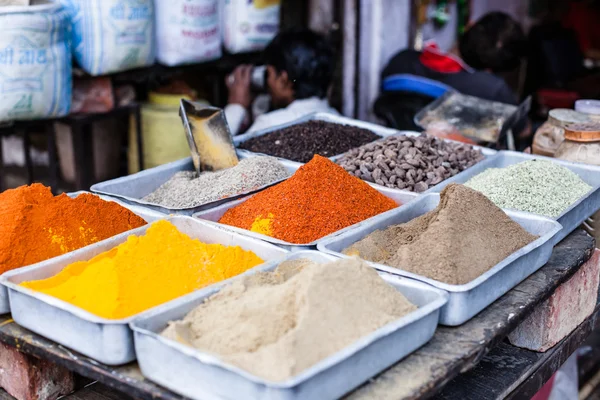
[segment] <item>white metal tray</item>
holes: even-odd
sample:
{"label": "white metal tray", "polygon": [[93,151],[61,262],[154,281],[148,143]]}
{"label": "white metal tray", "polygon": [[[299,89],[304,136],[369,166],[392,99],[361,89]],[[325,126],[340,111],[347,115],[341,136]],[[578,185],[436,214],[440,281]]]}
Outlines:
{"label": "white metal tray", "polygon": [[[166,327],[169,321],[180,319],[222,287],[197,292],[168,305],[163,306],[132,322],[139,365],[145,377],[184,396],[194,399],[286,399],[333,399],[338,398],[403,358],[430,340],[436,329],[440,308],[447,302],[447,293],[416,281],[380,272],[383,279],[402,293],[419,309],[383,327],[323,360],[296,376],[283,382],[273,382],[257,377],[246,371],[221,361],[218,357],[184,345],[160,336],[160,332]],[[323,263],[337,259],[312,250],[290,254],[287,259],[307,258]],[[263,265],[259,270],[268,271],[275,269],[279,262]]]}
{"label": "white metal tray", "polygon": [[[520,249],[477,278],[463,285],[453,285],[437,281],[424,276],[374,262],[368,262],[379,270],[419,280],[448,292],[450,296],[448,303],[442,310],[441,324],[453,326],[461,325],[511,289],[546,263],[550,257],[553,249],[553,238],[562,228],[560,224],[547,218],[531,214],[513,211],[506,211],[507,215],[517,222],[530,233],[539,236],[537,240]],[[439,194],[428,194],[407,205],[374,218],[357,228],[345,232],[335,237],[321,241],[318,245],[318,249],[329,254],[349,258],[341,252],[376,230],[382,230],[390,226],[405,223],[435,209],[439,203]]]}
{"label": "white metal tray", "polygon": [[[165,218],[165,215],[146,208],[141,207],[128,204],[107,196],[97,195],[103,200],[117,203],[125,208],[126,208],[145,220],[146,222],[151,223],[155,220]],[[5,314],[10,312],[10,308],[8,292],[4,286],[0,286],[0,314]],[[69,193],[68,196],[74,198],[81,194],[88,193],[84,191],[78,191],[80,192]]]}
{"label": "white metal tray", "polygon": [[[22,287],[18,284],[26,281],[46,279],[55,275],[74,262],[88,260],[125,242],[130,235],[144,235],[149,226],[144,226],[65,255],[21,269],[7,272],[0,277],[0,283],[8,289],[12,316],[16,323],[38,334],[105,364],[116,365],[124,364],[135,359],[132,333],[128,325],[136,316],[118,320],[105,319],[57,298]],[[233,246],[237,245],[254,252],[265,261],[271,261],[282,257],[286,254],[285,250],[265,242],[234,233],[189,217],[180,216],[168,218],[179,230],[194,239],[198,239],[206,243],[217,243]]]}
{"label": "white metal tray", "polygon": [[[280,180],[258,188],[231,196],[227,198],[210,202],[193,207],[171,208],[143,200],[143,198],[156,190],[166,182],[178,172],[183,171],[193,171],[194,167],[191,157],[180,160],[142,171],[137,173],[96,184],[91,187],[92,192],[117,198],[126,203],[166,214],[185,215],[190,216],[199,211],[208,209],[251,194],[271,186],[282,181]],[[294,169],[295,163],[279,160],[291,174]],[[238,157],[242,158],[238,151]]]}
{"label": "white metal tray", "polygon": [[[250,196],[233,201],[211,209],[194,214],[193,217],[210,222],[229,230],[245,235],[266,241],[280,246],[291,251],[306,250],[316,247],[317,243],[326,239],[337,235],[341,233],[360,226],[370,220],[369,219],[350,226],[309,243],[303,244],[297,244],[278,239],[237,227],[224,224],[218,222],[227,210],[237,206],[247,200]],[[374,189],[393,200],[398,204],[406,204],[418,198],[419,194],[407,191],[402,191],[371,184],[369,183]],[[385,215],[385,213],[379,215]]]}
{"label": "white metal tray", "polygon": [[561,231],[553,238],[553,244],[557,244],[584,222],[588,218],[600,209],[600,167],[578,163],[569,162],[552,158],[542,156],[510,151],[500,151],[497,155],[485,160],[430,189],[428,192],[436,193],[442,191],[449,183],[459,183],[463,184],[475,176],[483,172],[489,168],[502,168],[522,162],[535,159],[541,159],[551,161],[569,169],[576,174],[584,181],[592,187],[588,193],[570,206],[556,219],[563,227]]}

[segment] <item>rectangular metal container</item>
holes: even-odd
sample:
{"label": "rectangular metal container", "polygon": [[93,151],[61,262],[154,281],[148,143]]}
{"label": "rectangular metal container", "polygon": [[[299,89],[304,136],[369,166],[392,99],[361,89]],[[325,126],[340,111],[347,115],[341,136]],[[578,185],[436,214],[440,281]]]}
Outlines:
{"label": "rectangular metal container", "polygon": [[[263,399],[267,400],[316,399],[331,399],[338,398],[403,358],[429,341],[434,334],[438,321],[440,309],[447,301],[447,294],[429,286],[416,281],[380,272],[383,279],[398,290],[420,309],[385,326],[321,361],[298,375],[283,382],[273,382],[257,377],[246,371],[222,361],[217,357],[162,337],[160,333],[170,321],[181,319],[219,289],[215,287],[180,299],[175,303],[160,308],[132,322],[139,365],[145,377],[184,396],[194,399]],[[337,259],[316,251],[304,251],[288,255],[286,259],[309,258],[317,262],[324,263]],[[259,268],[264,271],[273,271],[280,262],[275,262]]]}
{"label": "rectangular metal container", "polygon": [[[473,148],[481,150],[482,154],[486,157],[486,159],[492,157],[498,153],[496,150],[485,147],[478,146],[476,145],[472,145]],[[385,188],[388,192],[386,193],[398,193],[407,192],[406,190],[389,188],[377,184],[372,182],[364,181],[373,187],[377,189]],[[404,136],[402,135],[411,136],[417,136],[421,133],[410,131],[401,131],[393,135],[389,135],[388,137],[399,136]],[[331,158],[333,161],[337,162],[344,154],[341,154]],[[440,139],[445,141],[459,143],[452,140],[444,139]],[[428,190],[428,191],[432,191],[433,187]],[[485,160],[485,159],[478,163],[479,164]],[[296,163],[300,166],[303,164]]]}
{"label": "rectangular metal container", "polygon": [[[538,239],[517,251],[474,280],[462,285],[453,285],[437,281],[424,276],[374,262],[368,262],[379,270],[419,280],[449,293],[449,301],[442,311],[440,323],[445,325],[456,326],[463,324],[537,270],[547,262],[553,250],[553,237],[561,230],[561,225],[551,219],[531,214],[513,211],[506,211],[507,215],[532,234],[539,236]],[[347,231],[335,237],[322,241],[318,245],[319,250],[329,254],[349,258],[342,251],[377,230],[382,230],[390,226],[405,223],[435,209],[439,202],[439,194],[427,194],[403,207],[372,219],[358,228]]]}
{"label": "rectangular metal container", "polygon": [[[248,197],[233,201],[211,209],[194,214],[193,217],[213,223],[226,229],[280,246],[290,251],[308,250],[316,247],[317,243],[346,231],[356,228],[369,221],[369,219],[360,222],[328,235],[320,239],[304,244],[296,244],[233,226],[217,223],[225,213],[229,209],[237,206],[247,200],[250,196]],[[374,189],[393,200],[399,204],[406,204],[418,198],[418,193],[396,190],[369,183]],[[385,215],[385,213],[379,215]]]}
{"label": "rectangular metal container", "polygon": [[555,163],[567,168],[576,174],[584,181],[592,187],[591,191],[574,203],[568,208],[556,219],[564,228],[553,238],[553,244],[556,244],[562,240],[596,212],[600,209],[600,167],[578,163],[570,162],[542,156],[510,151],[501,151],[496,155],[485,160],[430,189],[428,192],[441,192],[449,183],[458,183],[463,184],[475,176],[483,172],[489,168],[502,168],[522,162],[535,159],[547,160]]}
{"label": "rectangular metal container", "polygon": [[[165,218],[165,215],[142,207],[130,205],[107,196],[103,196],[99,196],[102,200],[114,202],[128,209],[145,220],[149,223],[156,221],[154,220]],[[10,312],[10,308],[8,292],[6,288],[0,285],[0,314],[5,314]],[[90,193],[85,191],[78,191],[80,192],[69,193],[68,196],[74,198],[81,194]]]}
{"label": "rectangular metal container", "polygon": [[[71,304],[50,296],[19,286],[23,281],[40,280],[54,276],[67,266],[75,262],[88,260],[125,242],[130,235],[144,235],[149,226],[144,226],[65,255],[24,268],[3,274],[0,278],[0,283],[8,289],[12,316],[16,323],[32,331],[107,365],[118,365],[127,363],[135,359],[132,333],[128,325],[136,316],[118,320],[104,319]],[[266,262],[282,258],[288,252],[278,247],[258,240],[234,233],[189,217],[180,216],[168,218],[179,230],[194,239],[198,239],[206,243],[217,243],[233,246],[237,245],[254,252]]]}
{"label": "rectangular metal container", "polygon": [[[261,130],[233,137],[235,147],[238,147],[242,143],[252,138],[264,135],[268,133],[286,128],[295,125],[310,121],[323,121],[343,125],[353,126],[369,130],[381,137],[385,137],[401,133],[411,136],[419,135],[419,132],[407,131],[399,131],[394,129],[371,123],[328,113],[319,112],[310,114],[293,121]],[[238,155],[241,159],[263,154],[257,153],[242,149],[238,149]],[[292,160],[278,158],[281,160],[286,160],[299,166],[303,164]],[[342,153],[329,158],[334,159],[340,156]]]}
{"label": "rectangular metal container", "polygon": [[[282,181],[274,182],[259,188],[223,199],[203,204],[195,207],[179,208],[168,208],[155,203],[148,202],[142,199],[156,190],[178,172],[183,171],[193,171],[194,167],[191,157],[189,157],[130,175],[114,179],[93,185],[91,189],[92,192],[117,198],[126,203],[160,212],[167,215],[173,214],[190,216],[199,211],[209,209],[232,200],[240,198],[256,192]],[[290,166],[296,166],[293,164],[281,162],[291,173]]]}

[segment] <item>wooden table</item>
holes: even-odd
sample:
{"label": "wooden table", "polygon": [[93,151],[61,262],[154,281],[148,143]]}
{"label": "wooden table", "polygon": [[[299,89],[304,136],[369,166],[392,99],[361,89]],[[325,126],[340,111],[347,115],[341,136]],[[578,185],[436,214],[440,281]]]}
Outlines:
{"label": "wooden table", "polygon": [[[579,229],[568,237],[556,247],[548,264],[464,325],[455,328],[439,327],[433,339],[419,350],[348,395],[349,399],[417,399],[430,397],[476,399],[507,397],[518,387],[528,383],[527,393],[535,392],[568,355],[572,353],[597,323],[598,307],[593,315],[568,338],[549,352],[541,354],[518,349],[503,342],[504,338],[561,284],[567,280],[590,258],[595,246],[595,240]],[[116,368],[109,368],[17,326],[8,316],[0,317],[0,341],[32,355],[49,359],[81,375],[100,382],[136,398],[147,399],[180,399],[181,397],[144,379],[136,363]],[[509,371],[494,359],[513,356],[530,361],[520,363],[519,369]],[[488,377],[487,385],[498,390],[474,392],[470,397],[466,395],[477,382],[483,382],[481,372]],[[468,371],[481,362],[481,367],[461,376],[448,385],[454,379],[462,372]],[[491,378],[504,378],[502,387]],[[541,374],[536,377],[532,373],[539,370]],[[477,397],[475,393],[489,393]]]}

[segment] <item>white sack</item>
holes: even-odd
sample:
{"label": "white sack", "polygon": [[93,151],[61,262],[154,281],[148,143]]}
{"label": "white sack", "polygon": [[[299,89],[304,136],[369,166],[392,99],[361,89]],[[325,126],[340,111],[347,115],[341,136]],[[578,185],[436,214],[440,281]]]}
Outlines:
{"label": "white sack", "polygon": [[225,48],[231,53],[237,53],[261,50],[268,44],[277,33],[279,29],[280,15],[280,0],[225,0],[223,23]]}
{"label": "white sack", "polygon": [[0,8],[0,121],[39,119],[68,115],[71,105],[72,83],[71,49],[69,40],[70,32],[69,14],[60,5],[45,2],[39,5],[21,7],[13,6]]}

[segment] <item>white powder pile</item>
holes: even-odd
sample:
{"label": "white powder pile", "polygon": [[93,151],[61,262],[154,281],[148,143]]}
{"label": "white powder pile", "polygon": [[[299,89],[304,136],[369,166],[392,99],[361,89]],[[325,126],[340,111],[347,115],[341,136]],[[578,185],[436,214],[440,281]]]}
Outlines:
{"label": "white powder pile", "polygon": [[325,264],[319,264],[306,260],[284,263],[271,273],[264,273],[234,282],[189,313],[182,321],[171,323],[162,335],[219,356],[226,362],[237,366],[255,375],[271,381],[282,381],[292,377],[381,327],[415,310],[416,306],[412,304],[399,292],[387,283],[363,261],[356,259],[348,259]]}
{"label": "white powder pile", "polygon": [[247,193],[273,183],[280,181],[289,177],[289,173],[286,169],[275,157],[261,156],[242,160],[234,167],[214,172],[205,172],[199,175],[192,171],[183,171],[176,174],[152,193],[146,196],[143,200],[169,208],[191,208],[236,195]]}

